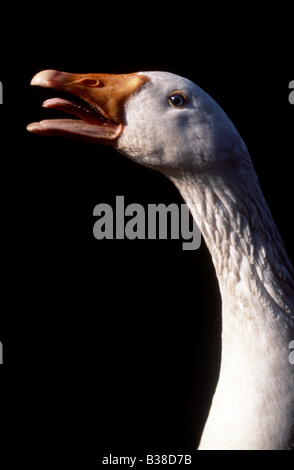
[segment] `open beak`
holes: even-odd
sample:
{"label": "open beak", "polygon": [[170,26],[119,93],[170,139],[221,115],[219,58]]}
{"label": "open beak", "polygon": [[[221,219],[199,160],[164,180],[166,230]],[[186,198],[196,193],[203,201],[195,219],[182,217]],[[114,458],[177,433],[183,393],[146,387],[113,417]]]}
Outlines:
{"label": "open beak", "polygon": [[30,84],[54,89],[71,94],[70,97],[55,98],[46,100],[42,106],[46,108],[53,108],[74,115],[77,119],[52,119],[32,123],[27,126],[27,130],[33,133],[44,135],[62,136],[104,144],[115,145],[118,138],[123,131],[124,123],[124,105],[128,98],[148,80],[147,76],[135,73],[121,75],[101,74],[74,74],[50,70],[46,70],[38,73],[33,78]]}

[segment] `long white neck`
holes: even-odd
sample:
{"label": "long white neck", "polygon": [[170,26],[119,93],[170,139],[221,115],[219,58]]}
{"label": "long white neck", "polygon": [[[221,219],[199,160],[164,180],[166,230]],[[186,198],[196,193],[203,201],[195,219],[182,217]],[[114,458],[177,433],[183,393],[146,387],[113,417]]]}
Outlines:
{"label": "long white neck", "polygon": [[219,381],[201,441],[199,449],[286,449],[290,447],[291,434],[294,428],[294,366],[289,363],[289,342],[294,339],[294,274],[283,244],[263,196],[253,167],[249,166],[246,171],[238,172],[233,179],[229,174],[218,175],[188,172],[170,178],[178,188],[188,205],[201,231],[212,256],[218,278],[222,299],[222,357]]}

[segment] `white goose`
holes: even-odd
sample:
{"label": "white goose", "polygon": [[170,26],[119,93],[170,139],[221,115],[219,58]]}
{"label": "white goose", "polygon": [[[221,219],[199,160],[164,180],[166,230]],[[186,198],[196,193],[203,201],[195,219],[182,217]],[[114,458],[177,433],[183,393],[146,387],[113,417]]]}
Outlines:
{"label": "white goose", "polygon": [[30,124],[28,130],[37,134],[67,136],[115,146],[117,150],[139,163],[164,173],[176,186],[189,206],[208,246],[214,263],[222,297],[222,355],[220,377],[199,449],[291,449],[293,445],[294,415],[294,367],[289,360],[289,342],[294,339],[294,272],[263,195],[246,146],[232,123],[216,102],[191,81],[170,73],[151,72],[122,75],[94,74],[71,74],[49,70],[38,73],[32,80],[32,84],[62,90],[82,98],[84,102],[58,98],[47,100],[43,105],[72,113],[80,119],[48,120]]}

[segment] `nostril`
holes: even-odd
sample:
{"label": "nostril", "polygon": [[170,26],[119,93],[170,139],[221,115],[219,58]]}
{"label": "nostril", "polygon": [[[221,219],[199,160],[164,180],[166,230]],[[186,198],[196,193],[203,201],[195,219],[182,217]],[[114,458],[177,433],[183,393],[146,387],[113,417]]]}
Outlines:
{"label": "nostril", "polygon": [[83,78],[78,82],[86,86],[93,87],[100,87],[102,86],[102,82],[98,80],[89,78]]}

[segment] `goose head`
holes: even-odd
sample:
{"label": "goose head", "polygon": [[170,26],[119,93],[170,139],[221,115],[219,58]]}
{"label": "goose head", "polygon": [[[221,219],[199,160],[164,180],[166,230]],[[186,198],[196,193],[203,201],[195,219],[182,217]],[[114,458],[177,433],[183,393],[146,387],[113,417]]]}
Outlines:
{"label": "goose head", "polygon": [[72,74],[50,70],[39,72],[33,79],[31,84],[55,89],[67,93],[67,97],[50,99],[42,103],[44,107],[58,109],[77,116],[79,120],[59,119],[47,120],[30,124],[27,128],[30,132],[42,135],[56,135],[86,140],[100,144],[112,145],[120,152],[138,163],[165,173],[167,176],[187,171],[200,172],[212,170],[220,172],[242,166],[247,158],[247,153],[244,143],[230,120],[214,100],[200,88],[188,79],[166,72],[141,72],[122,75],[100,74]]}

